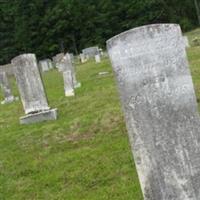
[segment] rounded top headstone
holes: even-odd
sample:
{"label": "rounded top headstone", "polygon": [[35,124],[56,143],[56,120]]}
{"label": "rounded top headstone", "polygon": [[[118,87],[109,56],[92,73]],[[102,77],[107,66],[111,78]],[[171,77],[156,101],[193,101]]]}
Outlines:
{"label": "rounded top headstone", "polygon": [[31,53],[26,53],[28,54],[22,54],[15,57],[10,61],[14,62],[22,58],[27,57],[36,57],[35,54]]}
{"label": "rounded top headstone", "polygon": [[150,24],[152,25],[147,25],[131,29],[127,31],[121,33],[113,37],[108,40],[107,39],[107,43],[108,47],[114,45],[115,41],[121,40],[122,41],[130,35],[136,39],[138,38],[136,37],[152,37],[156,34],[160,34],[162,33],[174,29],[172,30],[176,30],[181,33],[181,29],[179,25],[177,24]]}

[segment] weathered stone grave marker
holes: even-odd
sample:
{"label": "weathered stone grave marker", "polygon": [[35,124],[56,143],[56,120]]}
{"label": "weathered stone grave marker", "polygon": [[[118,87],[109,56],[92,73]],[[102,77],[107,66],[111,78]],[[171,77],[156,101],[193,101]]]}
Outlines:
{"label": "weathered stone grave marker", "polygon": [[61,63],[61,67],[63,72],[64,81],[65,95],[68,96],[74,96],[74,88],[77,88],[81,86],[81,84],[77,81],[76,76],[75,68],[73,64],[71,59],[70,54],[67,53],[63,58]]}
{"label": "weathered stone grave marker", "polygon": [[19,90],[21,97],[22,102],[25,112],[26,116],[20,118],[20,123],[23,124],[35,123],[37,122],[49,120],[56,120],[57,116],[57,109],[50,109],[48,105],[47,100],[42,81],[40,75],[38,67],[36,58],[34,54],[24,54],[17,57],[12,60],[13,67]]}
{"label": "weathered stone grave marker", "polygon": [[96,63],[100,63],[101,62],[101,58],[99,54],[95,55],[95,61]]}
{"label": "weathered stone grave marker", "polygon": [[46,59],[48,64],[48,68],[51,69],[53,69],[53,64],[51,59]]}
{"label": "weathered stone grave marker", "polygon": [[94,46],[96,47],[91,47],[83,49],[82,52],[86,57],[90,58],[94,58],[95,56],[95,55],[99,54],[99,50],[98,46]]}
{"label": "weathered stone grave marker", "polygon": [[3,104],[10,103],[14,101],[15,100],[16,100],[18,99],[14,97],[11,91],[10,83],[9,82],[6,72],[0,71],[0,86],[2,90],[4,95],[4,100],[0,103]]}
{"label": "weathered stone grave marker", "polygon": [[187,36],[183,36],[183,41],[185,45],[186,48],[189,48],[190,46],[189,41]]}
{"label": "weathered stone grave marker", "polygon": [[195,94],[186,56],[185,46],[182,39],[182,33],[180,27],[174,24],[156,24],[133,29],[116,36],[107,41],[107,46],[112,64],[117,80],[126,120],[129,137],[144,197],[145,200],[200,200],[200,121]]}
{"label": "weathered stone grave marker", "polygon": [[65,70],[67,71],[63,71],[64,88],[65,92],[65,96],[75,96],[73,81],[73,78],[71,70]]}
{"label": "weathered stone grave marker", "polygon": [[60,53],[58,54],[57,55],[53,57],[53,62],[55,66],[58,70],[60,73],[62,70],[61,62],[64,56],[64,53]]}
{"label": "weathered stone grave marker", "polygon": [[0,71],[6,72],[6,75],[11,76],[13,76],[14,75],[13,70],[13,66],[11,64],[7,64],[5,65],[0,65]]}
{"label": "weathered stone grave marker", "polygon": [[39,66],[42,72],[44,72],[48,71],[53,68],[53,65],[51,60],[49,59],[46,59],[39,61]]}
{"label": "weathered stone grave marker", "polygon": [[68,54],[70,55],[71,60],[74,65],[75,62],[75,58],[73,53]]}
{"label": "weathered stone grave marker", "polygon": [[48,60],[44,59],[46,60],[43,60],[39,61],[39,66],[42,72],[50,71],[49,70],[49,65]]}
{"label": "weathered stone grave marker", "polygon": [[81,63],[83,63],[87,62],[87,59],[83,53],[80,54],[80,59]]}

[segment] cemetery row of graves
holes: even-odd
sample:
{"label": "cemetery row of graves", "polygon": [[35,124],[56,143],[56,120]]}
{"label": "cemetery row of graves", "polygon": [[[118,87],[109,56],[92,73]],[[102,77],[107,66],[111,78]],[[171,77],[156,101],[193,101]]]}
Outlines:
{"label": "cemetery row of graves", "polygon": [[[20,118],[20,124],[27,124],[57,119],[57,109],[51,109],[48,104],[46,95],[44,87],[42,81],[40,73],[43,73],[55,68],[61,73],[63,77],[65,97],[75,96],[75,89],[81,87],[81,83],[77,81],[76,77],[75,66],[75,59],[73,54],[65,53],[59,53],[51,59],[45,59],[38,62],[36,56],[33,54],[24,54],[12,59],[11,63],[0,67],[0,85],[2,89],[4,95],[4,99],[1,104],[11,103],[16,100],[20,99],[12,94],[10,84],[8,79],[8,75],[14,75],[19,89],[21,99],[24,109],[26,116]],[[97,47],[90,47],[84,50],[77,59],[82,63],[86,62],[90,59],[95,59],[96,64],[101,62],[101,56],[105,55],[103,54],[102,50]]]}
{"label": "cemetery row of graves", "polygon": [[[86,49],[76,58],[71,54],[59,54],[51,59],[42,60],[38,62],[34,54],[25,54],[18,56],[11,61],[11,70],[7,65],[7,71],[2,67],[0,79],[5,98],[2,102],[1,123],[2,134],[0,138],[0,143],[2,147],[0,168],[2,172],[0,179],[0,183],[5,183],[0,188],[1,199],[72,199],[98,200],[102,199],[169,200],[200,200],[200,172],[199,164],[200,146],[200,121],[197,102],[199,98],[199,65],[199,47],[190,47],[188,38],[184,37],[179,25],[173,24],[155,24],[136,28],[120,34],[107,41],[107,47],[118,88],[117,92],[113,75],[106,53],[104,53],[96,47]],[[22,112],[18,95],[20,97],[25,114],[20,119],[21,126],[16,120]],[[193,81],[189,68],[186,49],[189,56]],[[9,73],[14,74],[16,79],[8,78]],[[119,94],[121,99],[123,115],[120,108]],[[191,32],[189,39],[194,38]],[[131,152],[133,153],[134,161],[131,157]],[[128,131],[128,137],[126,133],[126,127]],[[15,88],[12,93],[13,84]],[[12,80],[11,85],[8,80]],[[194,91],[193,80],[195,85]]]}

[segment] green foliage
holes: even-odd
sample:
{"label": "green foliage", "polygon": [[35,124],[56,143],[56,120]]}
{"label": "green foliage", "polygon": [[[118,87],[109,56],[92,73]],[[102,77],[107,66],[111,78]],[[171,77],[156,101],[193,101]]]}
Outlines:
{"label": "green foliage", "polygon": [[17,0],[9,1],[5,0],[0,5],[0,53],[0,64],[6,64],[15,56],[22,53],[27,52],[35,53],[40,58],[50,57],[61,51],[68,51],[77,53],[84,48],[93,45],[98,45],[105,48],[105,41],[111,37],[121,32],[134,27],[152,23],[180,23],[184,31],[192,28],[198,24],[194,2],[190,0],[125,0],[65,0]]}

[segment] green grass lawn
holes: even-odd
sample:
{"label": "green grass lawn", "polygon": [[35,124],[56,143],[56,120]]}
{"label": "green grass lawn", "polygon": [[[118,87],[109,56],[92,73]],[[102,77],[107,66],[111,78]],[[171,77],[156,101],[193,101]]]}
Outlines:
{"label": "green grass lawn", "polygon": [[[120,107],[118,94],[116,88],[111,67],[107,58],[100,65],[93,62],[77,66],[77,74],[78,80],[82,83],[82,87],[76,90],[76,96],[68,98],[64,96],[64,92],[62,75],[55,70],[43,74],[44,82],[50,106],[53,108],[58,108],[58,120],[31,125],[19,125],[19,117],[24,115],[23,109],[20,101],[7,105],[0,105],[0,200],[15,200],[52,199],[83,200],[122,200],[129,199],[138,200],[142,199],[140,188],[129,145],[125,125]],[[97,74],[101,71],[110,71],[109,75],[103,77]],[[14,80],[12,79],[15,95],[19,95],[18,94]]]}
{"label": "green grass lawn", "polygon": [[[6,105],[0,105],[0,200],[91,200],[143,200],[129,145],[124,121],[120,106],[119,99],[111,67],[107,58],[100,64],[96,64],[91,62],[77,66],[77,74],[78,80],[82,83],[82,87],[76,90],[76,97],[65,98],[64,93],[62,75],[55,70],[43,74],[44,82],[50,106],[53,108],[58,108],[58,120],[30,125],[19,125],[19,117],[24,115],[23,109],[20,101]],[[200,101],[200,47],[193,47],[187,50],[198,101]],[[101,71],[110,71],[109,75],[100,77],[97,73]],[[12,85],[15,95],[18,95],[15,82],[12,78]],[[196,34],[189,33],[190,39]]]}

